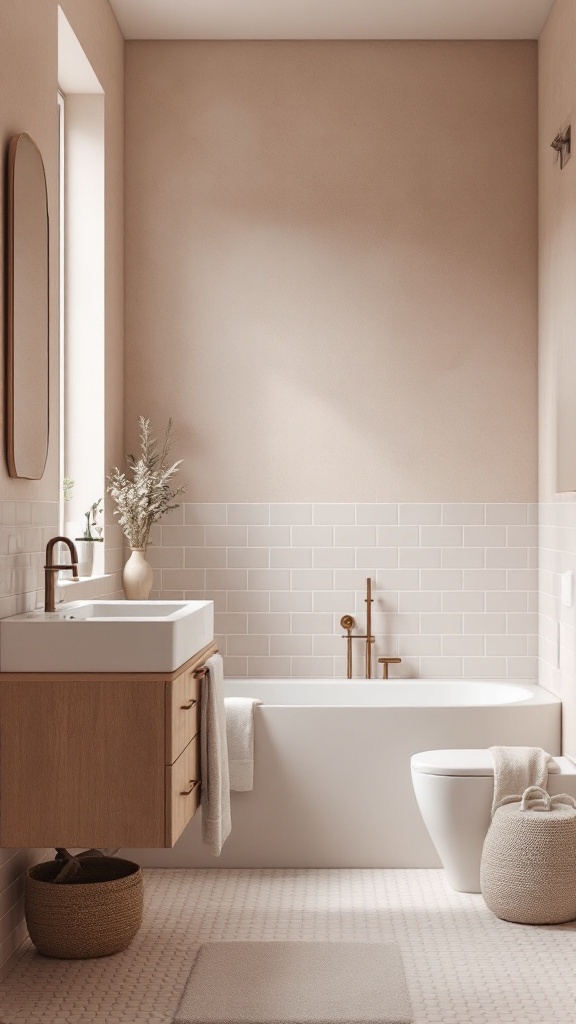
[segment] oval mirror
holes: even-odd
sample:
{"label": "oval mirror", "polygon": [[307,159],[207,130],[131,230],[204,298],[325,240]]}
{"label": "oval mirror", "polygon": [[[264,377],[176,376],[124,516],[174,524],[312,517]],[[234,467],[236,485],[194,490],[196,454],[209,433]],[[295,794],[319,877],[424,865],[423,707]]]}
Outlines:
{"label": "oval mirror", "polygon": [[23,133],[11,139],[8,153],[7,352],[7,459],[10,476],[29,479],[40,479],[44,472],[48,450],[49,404],[49,234],[46,180],[41,154],[29,134]]}

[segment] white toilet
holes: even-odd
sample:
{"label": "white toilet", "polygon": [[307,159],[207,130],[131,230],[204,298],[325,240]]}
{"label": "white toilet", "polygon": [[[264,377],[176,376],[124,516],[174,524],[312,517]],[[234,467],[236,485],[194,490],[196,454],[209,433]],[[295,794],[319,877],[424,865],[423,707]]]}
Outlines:
{"label": "white toilet", "polygon": [[[446,872],[448,882],[455,890],[463,892],[480,892],[480,866],[483,843],[490,824],[493,793],[493,760],[489,749],[450,749],[427,751],[415,754],[411,759],[412,782],[418,805],[428,832]],[[566,792],[576,798],[576,764],[566,757],[555,757],[549,768],[548,790],[552,795]]]}

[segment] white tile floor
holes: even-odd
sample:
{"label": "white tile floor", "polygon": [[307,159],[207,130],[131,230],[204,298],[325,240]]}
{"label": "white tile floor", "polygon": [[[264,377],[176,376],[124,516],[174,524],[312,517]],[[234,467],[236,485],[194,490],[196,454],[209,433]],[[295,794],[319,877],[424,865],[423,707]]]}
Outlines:
{"label": "white tile floor", "polygon": [[479,896],[457,894],[448,888],[440,870],[210,870],[156,870],[146,872],[145,923],[129,950],[116,956],[92,961],[61,961],[42,958],[26,943],[14,957],[0,987],[0,1020],[6,1024],[97,1024],[171,1024],[190,970],[190,944],[209,940],[268,940],[397,941],[401,946],[416,1024],[576,1024],[576,924],[538,928],[505,924],[492,916]]}

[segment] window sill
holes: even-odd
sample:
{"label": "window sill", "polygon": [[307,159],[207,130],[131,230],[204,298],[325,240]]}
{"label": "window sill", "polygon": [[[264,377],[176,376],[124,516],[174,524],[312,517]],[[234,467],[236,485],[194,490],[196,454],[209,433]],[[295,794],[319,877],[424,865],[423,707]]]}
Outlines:
{"label": "window sill", "polygon": [[102,574],[95,574],[89,577],[80,577],[77,581],[66,579],[57,585],[57,595],[56,599],[59,604],[80,601],[92,601],[120,599],[122,587],[119,573],[104,573]]}
{"label": "window sill", "polygon": [[80,583],[86,583],[92,581],[100,581],[110,579],[113,577],[114,573],[106,573],[104,574],[94,574],[90,576],[81,576],[76,580],[72,578],[59,581],[58,582],[56,587],[65,589],[76,586]]}

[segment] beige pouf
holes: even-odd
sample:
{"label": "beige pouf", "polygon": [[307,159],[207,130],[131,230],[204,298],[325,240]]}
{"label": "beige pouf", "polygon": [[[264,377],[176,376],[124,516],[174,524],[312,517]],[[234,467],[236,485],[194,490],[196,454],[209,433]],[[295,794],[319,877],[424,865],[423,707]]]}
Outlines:
{"label": "beige pouf", "polygon": [[481,865],[481,892],[489,909],[500,919],[523,924],[554,924],[576,919],[576,804],[573,798],[565,794],[552,797],[540,787],[531,787],[525,791],[521,801],[505,804],[496,810],[484,844]]}

